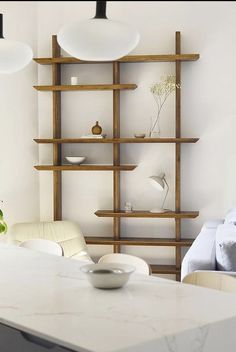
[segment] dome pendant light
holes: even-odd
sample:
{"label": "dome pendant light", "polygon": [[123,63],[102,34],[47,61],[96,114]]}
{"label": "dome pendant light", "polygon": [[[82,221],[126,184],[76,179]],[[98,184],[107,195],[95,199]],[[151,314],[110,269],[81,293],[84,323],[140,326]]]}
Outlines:
{"label": "dome pendant light", "polygon": [[16,72],[24,68],[32,59],[33,53],[30,47],[26,44],[21,42],[4,39],[3,32],[3,16],[4,15],[0,14],[0,73],[11,73]]}
{"label": "dome pendant light", "polygon": [[106,14],[106,1],[96,1],[96,13],[94,18],[64,26],[60,31],[58,35],[58,43],[67,53],[74,57],[87,61],[111,61],[116,60],[126,55],[135,48],[139,41],[139,33],[133,28],[127,24],[117,21],[107,19]]}

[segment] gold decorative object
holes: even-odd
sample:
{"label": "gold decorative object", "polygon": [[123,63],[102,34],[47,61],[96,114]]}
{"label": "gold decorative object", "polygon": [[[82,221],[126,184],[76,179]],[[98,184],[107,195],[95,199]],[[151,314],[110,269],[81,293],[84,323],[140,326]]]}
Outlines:
{"label": "gold decorative object", "polygon": [[92,134],[96,135],[100,135],[102,132],[102,127],[100,126],[98,121],[96,121],[96,125],[92,127]]}

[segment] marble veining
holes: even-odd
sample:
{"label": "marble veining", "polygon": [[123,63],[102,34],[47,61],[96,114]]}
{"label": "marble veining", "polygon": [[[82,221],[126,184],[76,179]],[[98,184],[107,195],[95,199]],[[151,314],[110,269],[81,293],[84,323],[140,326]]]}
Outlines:
{"label": "marble veining", "polygon": [[66,347],[76,351],[109,352],[222,352],[227,341],[227,352],[235,352],[236,340],[236,295],[182,284],[176,282],[155,277],[148,277],[133,274],[127,285],[121,289],[115,290],[99,290],[92,287],[87,280],[85,275],[81,273],[80,267],[86,263],[75,260],[48,255],[5,244],[0,244],[0,321],[9,325]]}

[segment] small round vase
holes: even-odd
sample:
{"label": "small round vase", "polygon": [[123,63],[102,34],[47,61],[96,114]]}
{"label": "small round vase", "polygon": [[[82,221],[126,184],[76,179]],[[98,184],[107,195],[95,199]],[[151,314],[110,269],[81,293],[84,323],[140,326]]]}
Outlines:
{"label": "small round vase", "polygon": [[92,134],[96,135],[100,135],[102,133],[102,129],[100,125],[99,127],[99,123],[100,122],[96,121],[96,125],[92,127]]}

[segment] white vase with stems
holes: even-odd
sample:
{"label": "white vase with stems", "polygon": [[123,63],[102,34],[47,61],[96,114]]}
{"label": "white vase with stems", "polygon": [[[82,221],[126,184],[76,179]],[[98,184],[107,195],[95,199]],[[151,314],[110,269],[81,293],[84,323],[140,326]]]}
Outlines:
{"label": "white vase with stems", "polygon": [[149,137],[154,138],[159,138],[161,134],[160,123],[160,115],[163,107],[167,99],[172,92],[180,88],[180,84],[176,84],[176,79],[175,75],[168,75],[166,76],[161,78],[161,81],[152,85],[150,89],[151,92],[154,98],[157,105],[157,113],[154,118],[151,119],[151,125],[149,133]]}

